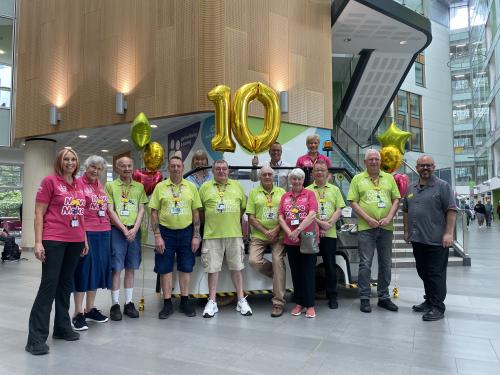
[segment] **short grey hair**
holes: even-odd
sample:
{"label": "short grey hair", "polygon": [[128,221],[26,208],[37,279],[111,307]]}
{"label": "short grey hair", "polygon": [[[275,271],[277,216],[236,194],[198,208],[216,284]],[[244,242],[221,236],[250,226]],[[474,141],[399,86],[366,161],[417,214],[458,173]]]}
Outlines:
{"label": "short grey hair", "polygon": [[98,155],[90,155],[84,162],[84,168],[86,169],[91,166],[98,166],[102,167],[103,171],[105,168],[106,170],[107,164],[106,160],[102,157]]}
{"label": "short grey hair", "polygon": [[311,134],[313,135],[308,135],[306,138],[306,146],[308,142],[309,144],[309,141],[314,140],[316,140],[319,144],[320,142],[320,138],[318,134]]}
{"label": "short grey hair", "polygon": [[263,166],[259,171],[258,173],[259,179],[260,177],[264,171],[271,171],[274,177],[275,172],[274,169],[269,166],[265,165],[267,166]]}
{"label": "short grey hair", "polygon": [[371,148],[373,149],[368,149],[365,153],[364,159],[365,161],[368,160],[369,156],[369,155],[373,153],[378,155],[379,159],[381,158],[380,152],[376,149]]}
{"label": "short grey hair", "polygon": [[288,182],[291,183],[292,176],[293,177],[297,177],[301,179],[303,179],[305,178],[305,174],[303,170],[299,168],[295,168],[289,173],[288,178]]}

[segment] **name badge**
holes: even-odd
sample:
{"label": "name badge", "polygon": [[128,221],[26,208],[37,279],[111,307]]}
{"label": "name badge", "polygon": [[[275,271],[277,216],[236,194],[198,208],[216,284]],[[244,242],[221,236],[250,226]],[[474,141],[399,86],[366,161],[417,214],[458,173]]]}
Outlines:
{"label": "name badge", "polygon": [[121,210],[120,212],[120,216],[129,216],[129,211],[127,210]]}
{"label": "name badge", "polygon": [[275,214],[273,212],[269,212],[267,215],[267,219],[270,220],[274,220],[275,218]]}
{"label": "name badge", "polygon": [[105,211],[103,210],[99,210],[98,212],[98,216],[100,217],[104,217],[105,215]]}
{"label": "name badge", "polygon": [[292,220],[291,221],[291,225],[298,225],[300,224],[300,220],[298,219],[294,219]]}
{"label": "name badge", "polygon": [[380,208],[385,208],[386,206],[385,202],[381,201],[380,200],[377,204],[377,207]]}
{"label": "name badge", "polygon": [[173,215],[177,215],[180,214],[180,208],[178,207],[171,207],[170,213]]}
{"label": "name badge", "polygon": [[327,215],[325,214],[320,214],[320,220],[326,220],[327,219]]}
{"label": "name badge", "polygon": [[72,219],[71,222],[71,227],[75,228],[79,226],[79,222],[78,219]]}
{"label": "name badge", "polygon": [[225,209],[225,204],[221,203],[220,202],[217,206],[217,210],[220,212],[223,212]]}

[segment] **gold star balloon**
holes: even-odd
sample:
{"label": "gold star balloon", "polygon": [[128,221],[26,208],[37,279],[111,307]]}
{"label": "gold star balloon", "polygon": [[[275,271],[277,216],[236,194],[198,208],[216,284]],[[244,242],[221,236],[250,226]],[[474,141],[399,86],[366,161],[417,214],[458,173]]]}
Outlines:
{"label": "gold star balloon", "polygon": [[411,132],[403,131],[397,127],[397,125],[393,122],[386,131],[382,134],[377,136],[377,138],[381,144],[382,147],[391,146],[396,147],[403,155],[405,151],[405,145],[407,141],[411,136]]}

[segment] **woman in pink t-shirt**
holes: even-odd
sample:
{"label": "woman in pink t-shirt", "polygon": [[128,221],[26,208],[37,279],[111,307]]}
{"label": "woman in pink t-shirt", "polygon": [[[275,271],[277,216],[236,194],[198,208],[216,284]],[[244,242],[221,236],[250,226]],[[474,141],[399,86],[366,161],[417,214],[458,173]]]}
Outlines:
{"label": "woman in pink t-shirt", "polygon": [[313,134],[306,137],[306,145],[308,149],[308,153],[299,157],[296,163],[296,167],[301,168],[312,168],[317,160],[324,160],[326,163],[328,168],[331,168],[332,166],[330,159],[324,155],[320,154],[318,150],[320,143],[320,139],[317,134]]}
{"label": "woman in pink t-shirt", "polygon": [[[75,310],[72,321],[74,330],[80,331],[88,329],[87,320],[103,323],[108,321],[108,317],[104,316],[94,305],[97,288],[111,289],[111,227],[107,209],[108,199],[103,187],[99,179],[107,164],[104,158],[93,154],[84,161],[85,173],[76,181],[84,194],[86,203],[84,215],[85,221],[85,227],[89,248],[88,254],[80,259],[74,275],[74,292]],[[86,294],[85,311],[83,307],[83,300]]]}
{"label": "woman in pink t-shirt", "polygon": [[300,251],[300,233],[316,228],[316,233],[319,233],[315,220],[315,216],[318,210],[318,206],[315,194],[310,190],[305,189],[303,185],[305,176],[304,172],[301,169],[297,168],[292,170],[288,176],[289,183],[291,190],[282,196],[279,208],[279,222],[285,233],[284,240],[285,250],[288,256],[294,290],[294,301],[297,305],[292,309],[291,314],[297,316],[301,314],[306,308],[306,317],[313,319],[316,315],[314,307],[316,254],[302,254]]}
{"label": "woman in pink t-shirt", "polygon": [[84,216],[85,198],[83,193],[77,185],[75,177],[79,169],[79,163],[77,153],[70,149],[63,149],[57,153],[54,165],[55,173],[44,178],[41,183],[36,196],[35,211],[35,237],[34,254],[42,263],[42,274],[39,289],[30,314],[29,323],[29,334],[25,350],[34,355],[40,355],[49,353],[49,348],[46,342],[49,333],[50,315],[52,304],[55,299],[55,314],[53,332],[53,338],[69,341],[79,340],[79,334],[73,331],[69,315],[70,299],[74,272],[80,257],[87,253],[87,246],[84,228]]}

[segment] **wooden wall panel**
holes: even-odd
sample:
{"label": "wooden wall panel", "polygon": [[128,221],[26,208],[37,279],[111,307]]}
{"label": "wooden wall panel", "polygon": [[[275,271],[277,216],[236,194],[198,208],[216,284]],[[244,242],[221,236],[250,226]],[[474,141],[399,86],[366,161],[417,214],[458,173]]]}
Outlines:
{"label": "wooden wall panel", "polygon": [[[252,81],[261,81],[276,89],[289,91],[289,113],[283,116],[283,120],[312,126],[331,127],[331,77],[330,16],[329,1],[304,0],[19,0],[17,28],[16,104],[14,138],[21,138],[131,121],[142,110],[151,118],[214,110],[207,98],[207,92],[217,84],[225,84],[231,87],[233,96],[239,86]],[[129,109],[124,116],[115,114],[115,94],[124,91]],[[59,105],[63,121],[55,127],[48,124],[48,110],[51,105]],[[251,103],[250,115],[263,116],[264,112],[260,103]]]}

